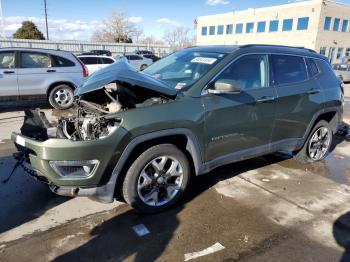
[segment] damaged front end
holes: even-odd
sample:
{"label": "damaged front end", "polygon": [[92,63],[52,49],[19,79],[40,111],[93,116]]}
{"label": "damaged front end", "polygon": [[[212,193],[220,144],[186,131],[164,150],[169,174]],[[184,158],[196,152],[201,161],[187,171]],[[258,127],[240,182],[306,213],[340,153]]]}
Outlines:
{"label": "damaged front end", "polygon": [[114,167],[126,145],[124,141],[129,132],[122,127],[123,119],[123,112],[137,108],[150,106],[165,103],[176,98],[177,90],[169,88],[166,84],[152,77],[135,70],[123,60],[118,62],[95,73],[80,87],[76,91],[74,114],[60,117],[56,123],[50,123],[43,112],[39,110],[25,110],[25,119],[21,130],[21,134],[13,133],[12,138],[20,153],[22,161],[31,167],[30,172],[33,176],[48,184],[55,193],[62,195],[76,195],[95,196],[101,201],[108,202],[112,201],[110,189],[104,187],[111,184],[109,180]]}

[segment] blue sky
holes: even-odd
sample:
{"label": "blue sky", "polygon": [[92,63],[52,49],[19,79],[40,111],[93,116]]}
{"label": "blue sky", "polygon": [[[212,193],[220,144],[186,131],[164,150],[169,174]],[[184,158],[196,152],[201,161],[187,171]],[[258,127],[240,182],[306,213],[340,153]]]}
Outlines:
{"label": "blue sky", "polygon": [[[117,9],[122,6],[135,23],[142,28],[145,36],[152,35],[161,38],[165,30],[178,25],[181,25],[193,28],[193,20],[199,16],[219,13],[250,8],[255,8],[288,3],[288,0],[247,0],[243,1],[237,0],[174,0],[170,1],[162,0],[99,0],[47,0],[51,38],[62,39],[67,39],[88,40],[94,30],[100,26],[102,21],[108,17],[113,9]],[[5,28],[5,33],[9,35],[20,26],[20,22],[28,17],[32,20],[37,23],[40,29],[44,31],[44,7],[43,0],[2,0],[2,4]],[[350,0],[340,0],[344,3],[350,4]]]}

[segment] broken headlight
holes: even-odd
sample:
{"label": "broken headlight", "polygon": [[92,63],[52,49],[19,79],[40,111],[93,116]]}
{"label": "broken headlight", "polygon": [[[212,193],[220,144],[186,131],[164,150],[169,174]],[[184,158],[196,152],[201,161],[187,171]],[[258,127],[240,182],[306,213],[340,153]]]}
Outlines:
{"label": "broken headlight", "polygon": [[87,178],[93,175],[97,169],[99,162],[98,160],[75,160],[71,161],[50,161],[49,163],[56,173],[61,176],[67,178],[76,178],[78,179],[83,178]]}

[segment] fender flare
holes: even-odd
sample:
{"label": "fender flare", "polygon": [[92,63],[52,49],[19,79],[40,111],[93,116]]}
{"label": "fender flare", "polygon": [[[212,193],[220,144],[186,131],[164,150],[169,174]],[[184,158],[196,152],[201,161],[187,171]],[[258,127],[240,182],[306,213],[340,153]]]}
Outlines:
{"label": "fender flare", "polygon": [[90,198],[95,199],[100,202],[110,203],[113,202],[115,189],[118,178],[127,160],[135,148],[142,143],[153,139],[158,138],[176,135],[183,135],[187,137],[187,142],[186,149],[192,157],[196,175],[200,174],[203,164],[199,144],[197,139],[193,132],[188,129],[184,128],[176,128],[172,129],[168,129],[145,134],[136,137],[130,141],[124,150],[113,170],[109,180],[105,185],[95,188],[95,194],[91,195]]}

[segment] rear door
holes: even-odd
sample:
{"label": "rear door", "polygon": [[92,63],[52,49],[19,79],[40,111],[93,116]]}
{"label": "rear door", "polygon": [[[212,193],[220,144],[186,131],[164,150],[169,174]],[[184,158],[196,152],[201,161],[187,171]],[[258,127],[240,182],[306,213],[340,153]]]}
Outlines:
{"label": "rear door", "polygon": [[11,99],[10,97],[17,97],[19,93],[18,89],[17,74],[17,70],[15,60],[16,52],[14,51],[1,51],[0,54],[0,96],[3,98],[0,100],[4,100],[5,97]]}
{"label": "rear door", "polygon": [[53,73],[52,62],[50,55],[46,53],[31,51],[20,51],[19,54],[18,84],[19,88],[19,96],[36,95],[46,95],[48,82],[51,82],[46,78],[50,77],[50,73]]}
{"label": "rear door", "polygon": [[268,56],[264,54],[260,55],[246,55],[229,65],[222,73],[218,75],[214,81],[222,79],[227,79],[236,83],[236,86],[242,90],[239,94],[223,94],[217,95],[207,94],[202,97],[205,110],[205,128],[207,161],[232,153],[241,152],[243,157],[261,153],[269,150],[269,144],[273,128],[275,104],[274,101],[276,94],[274,88],[270,86],[270,81]]}
{"label": "rear door", "polygon": [[319,102],[323,100],[323,96],[317,82],[314,77],[309,77],[307,67],[306,59],[302,56],[286,55],[275,55],[271,55],[271,66],[273,69],[273,82],[277,92],[275,125],[272,138],[272,142],[279,144],[290,144],[292,148],[297,139],[303,138],[308,126],[316,112],[322,108]]}

